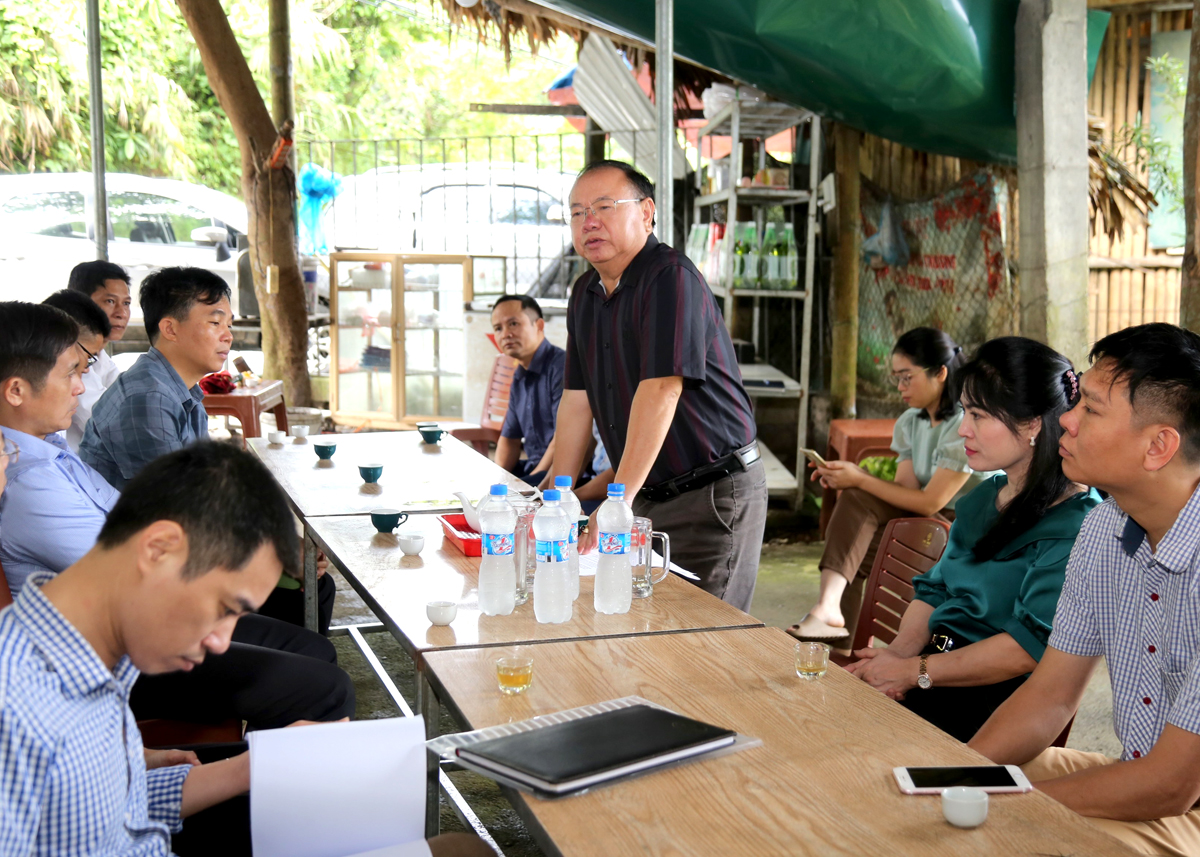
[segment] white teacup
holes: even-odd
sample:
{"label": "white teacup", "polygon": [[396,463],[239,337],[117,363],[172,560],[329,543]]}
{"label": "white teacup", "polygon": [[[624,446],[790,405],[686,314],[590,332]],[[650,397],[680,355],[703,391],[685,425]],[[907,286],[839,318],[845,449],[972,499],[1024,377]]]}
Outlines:
{"label": "white teacup", "polygon": [[978,827],[986,820],[988,813],[988,794],[981,789],[963,786],[955,786],[942,790],[942,805],[944,817],[951,825],[961,828],[971,828]]}
{"label": "white teacup", "polygon": [[424,538],[421,534],[412,532],[399,532],[397,536],[398,543],[404,554],[409,556],[418,555],[424,547]]}
{"label": "white teacup", "polygon": [[457,612],[457,603],[448,601],[433,601],[427,603],[426,608],[427,616],[432,624],[442,626],[448,625],[455,619]]}
{"label": "white teacup", "polygon": [[294,425],[289,427],[289,434],[296,438],[304,438],[308,436],[310,427],[307,425]]}
{"label": "white teacup", "polygon": [[268,432],[267,438],[269,443],[275,445],[279,445],[283,444],[286,437],[286,432],[277,430]]}

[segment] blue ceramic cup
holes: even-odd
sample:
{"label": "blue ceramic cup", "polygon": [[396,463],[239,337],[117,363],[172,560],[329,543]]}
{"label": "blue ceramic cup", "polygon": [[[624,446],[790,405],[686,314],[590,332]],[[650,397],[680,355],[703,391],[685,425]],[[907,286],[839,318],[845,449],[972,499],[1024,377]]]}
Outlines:
{"label": "blue ceramic cup", "polygon": [[367,483],[376,483],[382,475],[384,465],[372,463],[358,466],[361,478]]}
{"label": "blue ceramic cup", "polygon": [[421,427],[419,431],[424,442],[428,444],[437,444],[444,434],[448,433],[444,430],[436,427]]}
{"label": "blue ceramic cup", "polygon": [[324,441],[315,441],[313,444],[314,451],[321,460],[330,460],[333,456],[336,450],[336,442]]}
{"label": "blue ceramic cup", "polygon": [[391,533],[409,518],[407,513],[392,509],[375,509],[370,514],[371,522],[378,532],[383,533]]}

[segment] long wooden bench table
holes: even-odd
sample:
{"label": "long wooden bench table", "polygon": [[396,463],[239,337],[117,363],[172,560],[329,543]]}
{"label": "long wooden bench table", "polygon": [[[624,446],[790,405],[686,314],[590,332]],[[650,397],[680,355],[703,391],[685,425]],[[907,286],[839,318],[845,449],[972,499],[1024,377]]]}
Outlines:
{"label": "long wooden bench table", "polygon": [[1129,855],[1128,848],[1043,794],[992,795],[989,821],[972,831],[953,828],[943,820],[939,797],[901,795],[892,776],[893,766],[984,764],[985,759],[839,668],[832,668],[822,680],[805,683],[794,674],[792,638],[777,628],[750,629],[546,643],[527,650],[534,659],[533,686],[525,694],[509,697],[497,691],[493,648],[429,651],[425,656],[427,678],[464,729],[481,728],[635,694],[687,715],[761,739],[763,745],[721,757],[695,762],[560,800],[543,800],[506,788],[506,793],[547,855],[614,857],[621,855],[908,855],[958,857],[1006,855]]}

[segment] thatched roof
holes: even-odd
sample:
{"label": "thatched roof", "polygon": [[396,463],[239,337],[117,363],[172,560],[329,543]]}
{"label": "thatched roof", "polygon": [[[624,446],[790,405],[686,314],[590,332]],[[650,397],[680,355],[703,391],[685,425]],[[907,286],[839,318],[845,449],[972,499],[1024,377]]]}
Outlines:
{"label": "thatched roof", "polygon": [[[595,32],[607,36],[624,52],[632,66],[637,70],[644,63],[649,63],[652,79],[655,71],[655,53],[652,46],[640,43],[597,25],[574,18],[563,12],[536,4],[530,0],[480,0],[472,7],[464,7],[454,0],[430,0],[433,4],[440,5],[456,28],[473,28],[481,40],[498,40],[508,61],[515,41],[525,40],[530,51],[536,54],[540,46],[566,37],[580,45],[589,32]],[[729,78],[707,69],[676,59],[675,64],[676,105],[686,105],[685,93],[691,93],[697,100],[704,90],[716,82],[730,83]]]}
{"label": "thatched roof", "polygon": [[1102,228],[1110,239],[1114,239],[1124,230],[1126,216],[1133,216],[1145,222],[1150,210],[1158,204],[1154,194],[1143,182],[1129,165],[1110,148],[1104,139],[1105,124],[1099,117],[1089,116],[1089,206],[1093,232]]}

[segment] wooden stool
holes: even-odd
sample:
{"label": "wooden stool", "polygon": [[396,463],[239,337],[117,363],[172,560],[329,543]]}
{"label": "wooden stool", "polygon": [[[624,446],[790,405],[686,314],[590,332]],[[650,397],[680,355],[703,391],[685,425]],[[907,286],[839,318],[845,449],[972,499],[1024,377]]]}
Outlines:
{"label": "wooden stool", "polygon": [[[868,420],[848,419],[835,419],[830,422],[829,441],[826,454],[826,460],[841,460],[856,463],[864,450],[875,447],[890,447],[896,420],[892,419],[872,419]],[[823,492],[822,508],[820,518],[820,531],[823,539],[839,493],[833,489],[826,488]]]}
{"label": "wooden stool", "polygon": [[282,380],[262,380],[256,388],[241,387],[230,393],[222,394],[206,394],[203,403],[208,416],[234,416],[241,422],[243,438],[260,437],[260,416],[268,410],[274,413],[278,430],[288,432],[286,405],[284,401]]}

